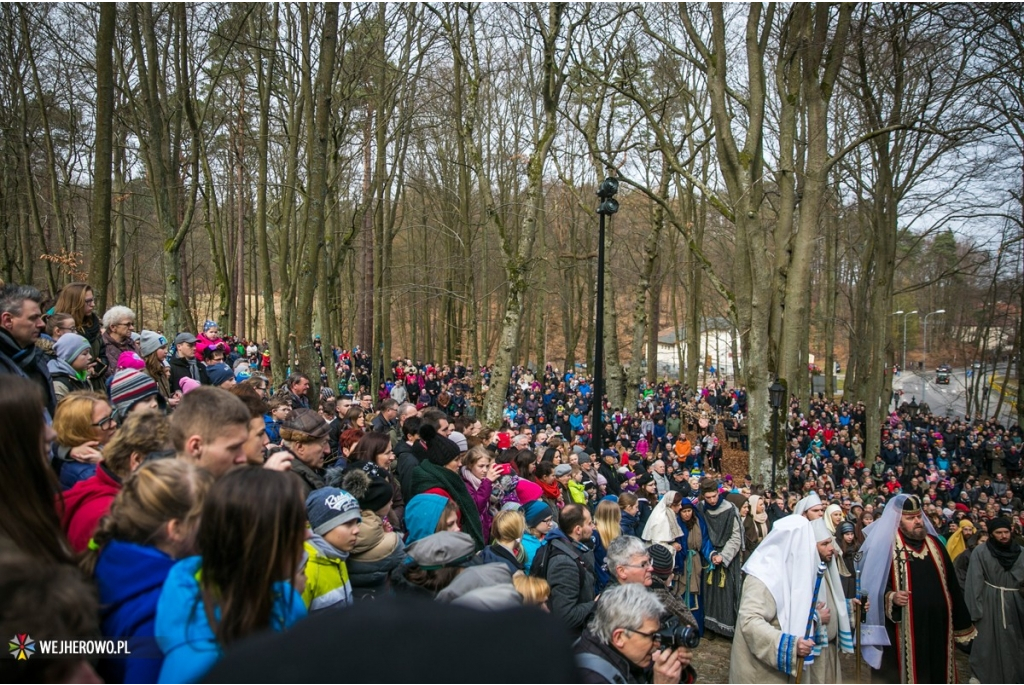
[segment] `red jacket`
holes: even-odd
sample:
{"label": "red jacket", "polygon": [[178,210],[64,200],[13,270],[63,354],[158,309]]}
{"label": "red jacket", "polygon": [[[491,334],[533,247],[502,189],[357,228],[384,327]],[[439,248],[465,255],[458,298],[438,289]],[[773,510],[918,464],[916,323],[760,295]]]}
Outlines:
{"label": "red jacket", "polygon": [[62,527],[75,553],[85,551],[101,518],[108,512],[115,497],[122,487],[121,482],[101,463],[93,476],[78,483],[63,493]]}

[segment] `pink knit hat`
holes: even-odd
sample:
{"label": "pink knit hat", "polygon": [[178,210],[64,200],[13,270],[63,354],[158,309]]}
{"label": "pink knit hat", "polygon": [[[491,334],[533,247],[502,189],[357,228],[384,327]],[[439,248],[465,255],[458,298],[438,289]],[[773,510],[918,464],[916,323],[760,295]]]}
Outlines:
{"label": "pink knit hat", "polygon": [[536,500],[541,499],[543,493],[539,485],[531,481],[520,478],[516,486],[516,493],[521,505]]}
{"label": "pink knit hat", "polygon": [[180,379],[179,384],[182,394],[184,395],[197,388],[201,386],[200,382],[188,377],[183,377],[185,378]]}
{"label": "pink knit hat", "polygon": [[125,351],[120,354],[117,363],[117,369],[123,369],[128,368],[138,370],[145,370],[145,361],[134,351]]}

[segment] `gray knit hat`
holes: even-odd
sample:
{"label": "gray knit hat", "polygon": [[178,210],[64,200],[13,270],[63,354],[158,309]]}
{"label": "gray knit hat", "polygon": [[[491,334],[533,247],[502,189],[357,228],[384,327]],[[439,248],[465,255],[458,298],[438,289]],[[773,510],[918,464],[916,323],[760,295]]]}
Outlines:
{"label": "gray knit hat", "polygon": [[164,336],[156,332],[148,330],[143,330],[141,334],[140,351],[141,356],[145,358],[157,351],[159,349],[167,346],[167,341]]}
{"label": "gray knit hat", "polygon": [[91,348],[89,341],[82,336],[74,333],[66,333],[58,339],[54,345],[54,351],[58,358],[70,364],[75,361],[82,352]]}
{"label": "gray knit hat", "polygon": [[307,517],[314,534],[322,535],[345,523],[355,520],[361,521],[360,506],[356,498],[347,492],[338,488],[326,487],[311,492],[306,501]]}

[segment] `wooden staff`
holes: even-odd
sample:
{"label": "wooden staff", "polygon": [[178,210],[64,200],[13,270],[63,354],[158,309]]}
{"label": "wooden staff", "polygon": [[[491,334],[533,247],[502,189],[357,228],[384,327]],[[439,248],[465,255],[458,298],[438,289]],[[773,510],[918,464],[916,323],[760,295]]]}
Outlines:
{"label": "wooden staff", "polygon": [[[817,599],[824,574],[827,568],[825,562],[821,561],[818,566],[814,590],[812,597],[810,609],[804,637],[805,640],[810,639],[812,634],[814,617],[817,606]],[[795,683],[800,684],[805,657],[798,657],[795,676]]]}

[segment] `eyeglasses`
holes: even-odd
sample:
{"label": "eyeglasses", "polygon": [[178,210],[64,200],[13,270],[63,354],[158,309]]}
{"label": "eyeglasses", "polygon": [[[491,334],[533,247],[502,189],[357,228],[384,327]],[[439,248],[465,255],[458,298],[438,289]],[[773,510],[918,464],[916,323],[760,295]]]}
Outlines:
{"label": "eyeglasses", "polygon": [[653,569],[653,564],[649,557],[646,560],[639,564],[625,564],[622,566],[630,568]]}
{"label": "eyeglasses", "polygon": [[135,325],[134,322],[122,322],[118,324],[117,325],[130,328],[134,328]]}
{"label": "eyeglasses", "polygon": [[631,629],[625,628],[626,631],[640,635],[649,639],[656,642],[661,642],[661,636],[657,633],[646,633],[642,631],[635,629]]}
{"label": "eyeglasses", "polygon": [[114,414],[102,419],[98,422],[90,424],[94,427],[104,430],[109,430],[116,427],[116,422]]}

